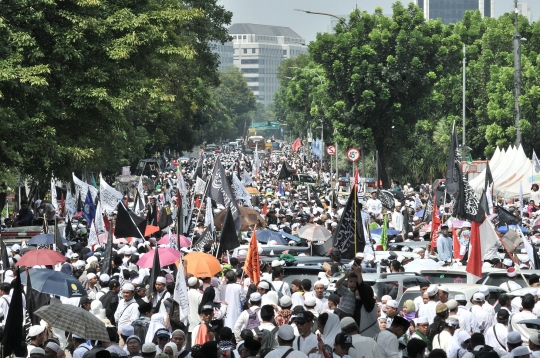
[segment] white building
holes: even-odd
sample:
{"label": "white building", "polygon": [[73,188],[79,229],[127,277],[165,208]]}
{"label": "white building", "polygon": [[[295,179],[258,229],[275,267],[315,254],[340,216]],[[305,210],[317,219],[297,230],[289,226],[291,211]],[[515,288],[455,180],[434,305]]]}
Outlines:
{"label": "white building", "polygon": [[228,67],[234,65],[234,50],[232,42],[227,42],[223,44],[219,43],[212,43],[212,48],[215,53],[219,54],[219,58],[220,62],[218,69],[220,71],[224,71]]}
{"label": "white building", "polygon": [[270,105],[274,100],[274,95],[280,86],[277,78],[278,68],[282,61],[308,52],[304,39],[290,28],[277,26],[240,23],[232,25],[229,29],[229,35],[233,37],[232,44],[234,51],[234,65],[240,69],[259,102]]}
{"label": "white building", "polygon": [[[531,12],[530,7],[527,2],[518,2],[518,10],[520,15],[526,16],[530,23],[531,22],[533,21],[532,13]],[[512,6],[512,10],[514,10],[513,8]]]}

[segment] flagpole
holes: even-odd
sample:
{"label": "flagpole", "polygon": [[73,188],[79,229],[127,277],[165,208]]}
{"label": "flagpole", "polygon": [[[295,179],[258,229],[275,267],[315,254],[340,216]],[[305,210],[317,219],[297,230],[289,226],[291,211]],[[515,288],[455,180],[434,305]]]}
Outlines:
{"label": "flagpole", "polygon": [[[356,214],[357,208],[356,208],[358,200],[357,193],[356,182],[353,187],[354,193],[354,236],[355,254],[356,256],[357,250],[357,219]],[[353,161],[353,165],[354,167],[354,163]]]}

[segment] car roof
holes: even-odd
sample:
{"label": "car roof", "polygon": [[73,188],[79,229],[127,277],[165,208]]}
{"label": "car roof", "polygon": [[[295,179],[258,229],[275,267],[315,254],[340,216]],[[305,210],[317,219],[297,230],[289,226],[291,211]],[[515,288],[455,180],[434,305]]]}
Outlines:
{"label": "car roof", "polygon": [[[454,292],[458,291],[462,291],[462,292],[474,290],[477,291],[480,286],[482,286],[481,284],[477,284],[457,283],[447,283],[449,284],[444,284],[439,286],[444,286],[448,288],[449,290]],[[407,291],[416,292],[420,292],[420,286],[415,286],[407,289]],[[485,286],[492,290],[500,289],[500,287],[496,286]]]}
{"label": "car roof", "polygon": [[513,296],[523,296],[528,293],[530,293],[534,295],[536,295],[539,289],[539,287],[524,287],[526,288],[522,288],[508,292],[508,295]]}

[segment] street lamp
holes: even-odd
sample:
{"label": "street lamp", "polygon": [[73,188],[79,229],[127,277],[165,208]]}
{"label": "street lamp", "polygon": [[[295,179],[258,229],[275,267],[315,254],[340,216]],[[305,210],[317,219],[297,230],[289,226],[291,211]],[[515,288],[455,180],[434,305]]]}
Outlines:
{"label": "street lamp", "polygon": [[294,11],[305,12],[303,13],[311,14],[329,16],[338,19],[341,24],[348,29],[349,29],[349,26],[344,18],[333,14],[320,12],[316,12],[307,10],[299,9],[294,9]]}
{"label": "street lamp", "polygon": [[521,110],[519,102],[519,97],[521,93],[521,84],[522,80],[521,71],[521,42],[526,40],[520,36],[518,26],[519,12],[517,7],[518,3],[517,0],[514,0],[515,10],[515,32],[513,37],[514,57],[514,75],[515,97],[515,116],[516,138],[516,147],[520,145],[521,141],[521,133],[519,121],[521,116]]}

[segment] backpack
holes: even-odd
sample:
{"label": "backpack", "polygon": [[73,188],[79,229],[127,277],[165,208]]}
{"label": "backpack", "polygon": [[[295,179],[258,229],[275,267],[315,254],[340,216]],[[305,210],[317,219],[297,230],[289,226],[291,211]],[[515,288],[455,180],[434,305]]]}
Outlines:
{"label": "backpack", "polygon": [[260,310],[260,307],[259,307],[253,311],[247,310],[249,316],[247,324],[245,329],[251,330],[255,328],[260,326],[260,322],[257,314]]}
{"label": "backpack", "polygon": [[476,351],[470,351],[474,356],[476,358],[498,358],[499,356],[493,349],[491,346],[484,345],[480,350]]}
{"label": "backpack", "polygon": [[[282,281],[281,280],[282,284],[277,292],[278,298],[279,299],[281,299],[284,295],[284,293],[282,292],[284,284],[286,283]],[[273,284],[272,285],[275,291],[275,288]]]}

